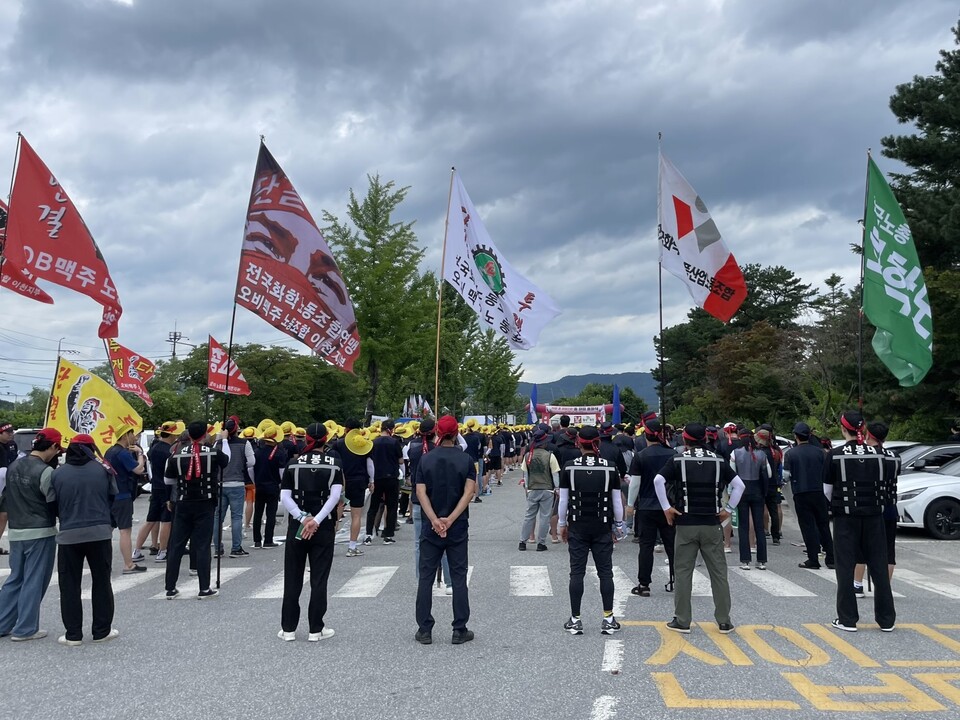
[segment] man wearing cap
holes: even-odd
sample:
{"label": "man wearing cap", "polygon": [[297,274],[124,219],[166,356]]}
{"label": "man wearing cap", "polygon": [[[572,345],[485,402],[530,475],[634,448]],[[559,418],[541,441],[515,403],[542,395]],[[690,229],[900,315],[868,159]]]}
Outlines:
{"label": "man wearing cap", "polygon": [[381,423],[379,436],[373,440],[371,455],[374,466],[374,487],[370,505],[367,515],[365,545],[367,540],[372,540],[378,511],[382,502],[385,509],[384,516],[384,526],[382,537],[384,544],[394,544],[397,519],[399,496],[400,473],[403,461],[403,451],[399,440],[392,435],[395,425],[394,420],[386,419]]}
{"label": "man wearing cap", "polygon": [[[350,531],[347,557],[360,557],[364,551],[358,547],[358,543],[366,498],[366,491],[373,491],[374,473],[374,465],[370,453],[373,445],[363,437],[358,445],[351,447],[359,436],[358,431],[361,424],[356,418],[349,418],[344,421],[344,435],[334,443],[333,448],[340,457],[345,478],[344,493],[350,508]],[[372,538],[368,543],[365,538],[364,544],[372,544]]]}
{"label": "man wearing cap", "polygon": [[123,574],[134,574],[146,571],[146,567],[135,564],[133,559],[132,536],[133,498],[137,482],[135,478],[145,474],[145,456],[136,441],[135,429],[128,425],[121,425],[116,432],[115,444],[106,451],[104,459],[113,469],[116,474],[115,480],[118,490],[111,509],[113,526],[119,530],[119,548],[124,563]]}
{"label": "man wearing cap", "polygon": [[835,569],[834,546],[830,529],[827,505],[822,486],[826,455],[818,444],[814,445],[810,443],[811,428],[805,423],[799,422],[792,428],[797,443],[783,457],[783,479],[791,485],[794,507],[807,555],[807,560],[799,564],[800,568],[820,569],[819,552],[822,545],[826,552],[825,562],[829,569]]}
{"label": "man wearing cap", "polygon": [[559,477],[560,467],[556,457],[546,446],[550,438],[544,427],[538,427],[535,431],[529,449],[524,453],[521,463],[521,471],[526,493],[527,508],[521,528],[519,551],[525,551],[527,542],[536,523],[537,535],[537,551],[547,551],[546,537],[550,524],[556,490],[559,486]]}
{"label": "man wearing cap", "polygon": [[230,448],[230,459],[223,472],[222,489],[218,519],[218,555],[222,556],[224,548],[222,542],[222,529],[228,508],[231,516],[231,558],[240,558],[249,554],[242,548],[243,528],[243,514],[246,486],[254,484],[255,455],[250,443],[241,436],[240,419],[236,416],[232,416],[226,421],[225,428],[228,434],[228,444]]}
{"label": "man wearing cap", "polygon": [[47,502],[46,494],[57,458],[61,451],[61,434],[55,428],[44,428],[35,437],[30,454],[13,462],[7,469],[6,497],[9,519],[10,554],[10,573],[0,591],[0,637],[12,635],[11,640],[17,642],[44,638],[47,632],[39,629],[40,606],[52,575],[56,550],[56,519],[53,506]]}
{"label": "man wearing cap", "polygon": [[[7,514],[5,506],[5,497],[3,492],[6,472],[8,467],[17,457],[17,449],[13,440],[14,434],[14,426],[8,422],[0,421],[0,536],[2,536],[7,524]],[[7,555],[8,551],[0,546],[0,555]]]}
{"label": "man wearing cap", "polygon": [[170,498],[170,487],[163,481],[167,461],[171,454],[171,447],[177,440],[179,435],[177,423],[171,421],[162,424],[157,435],[157,439],[150,448],[147,454],[147,460],[151,478],[151,489],[149,505],[145,522],[139,530],[132,559],[137,562],[145,559],[142,548],[153,528],[159,523],[158,551],[154,562],[166,562],[172,517],[168,505]]}
{"label": "man wearing cap", "polygon": [[[419,580],[419,564],[420,546],[422,531],[422,511],[416,492],[416,478],[420,463],[424,456],[436,447],[436,423],[434,419],[428,417],[421,422],[418,429],[418,434],[409,445],[407,449],[412,486],[412,514],[414,529],[414,550],[415,576]],[[452,585],[448,557],[444,555],[441,562],[443,579],[446,586],[446,594],[452,595]]]}
{"label": "man wearing cap", "polygon": [[255,494],[255,506],[253,520],[254,548],[276,548],[280,545],[274,542],[274,536],[277,508],[279,503],[281,474],[288,463],[288,457],[283,445],[282,432],[280,426],[272,425],[263,430],[262,444],[255,452],[254,478],[256,487]]}
{"label": "man wearing cap", "polygon": [[476,491],[476,479],[474,466],[468,455],[457,447],[458,424],[454,416],[444,415],[436,423],[438,446],[421,458],[418,466],[415,486],[423,518],[420,550],[418,590],[416,600],[416,616],[418,627],[415,640],[422,644],[432,644],[432,630],[435,623],[432,613],[432,592],[433,580],[444,555],[448,558],[452,583],[453,627],[452,644],[462,644],[474,640],[474,633],[466,628],[470,613],[467,583],[468,553],[468,527],[469,505]]}
{"label": "man wearing cap", "polygon": [[119,631],[112,627],[114,612],[114,599],[111,581],[112,549],[112,521],[111,506],[118,491],[113,470],[100,457],[94,440],[89,434],[78,434],[71,439],[65,454],[65,462],[52,473],[46,500],[55,503],[59,522],[57,563],[61,614],[66,633],[57,639],[63,645],[73,647],[83,645],[83,605],[81,599],[81,583],[84,560],[89,565],[91,579],[92,635],[94,643],[107,641],[119,636]]}
{"label": "man wearing cap", "polygon": [[299,598],[302,591],[304,571],[308,558],[310,565],[310,598],[308,606],[309,641],[314,642],[331,637],[336,633],[323,623],[327,607],[327,585],[333,559],[336,528],[336,508],[340,500],[344,479],[339,457],[326,442],[328,431],[323,424],[315,422],[305,427],[303,451],[285,469],[281,483],[281,502],[289,516],[284,555],[284,584],[279,637],[285,641],[293,641],[300,616]]}
{"label": "man wearing cap", "polygon": [[[669,630],[689,635],[692,617],[691,601],[693,577],[698,554],[702,557],[709,573],[715,609],[715,618],[720,633],[729,634],[733,629],[730,616],[731,603],[721,524],[728,521],[744,490],[744,484],[723,458],[705,448],[705,427],[699,423],[687,423],[682,434],[685,450],[668,461],[654,479],[655,491],[668,523],[675,526],[675,617],[666,625]],[[730,501],[723,506],[723,492],[730,486]]]}
{"label": "man wearing cap", "polygon": [[885,489],[886,457],[864,442],[864,420],[859,411],[847,411],[840,416],[840,427],[845,442],[829,452],[824,467],[823,490],[833,509],[837,592],[837,617],[832,624],[836,629],[856,633],[859,614],[854,588],[854,571],[858,556],[864,557],[874,582],[874,616],[882,632],[892,632],[895,627],[896,614],[887,565],[886,540],[883,519],[883,508],[886,500]]}
{"label": "man wearing cap", "polygon": [[173,494],[176,503],[170,547],[166,567],[165,579],[166,597],[173,600],[179,593],[177,586],[181,562],[188,540],[191,546],[191,554],[195,553],[199,586],[198,599],[204,599],[216,596],[219,591],[210,587],[211,547],[217,503],[217,487],[220,471],[227,466],[232,453],[225,430],[219,434],[220,446],[215,448],[203,444],[207,436],[207,424],[201,421],[189,423],[187,430],[189,439],[168,461],[165,476],[174,480],[176,484]]}

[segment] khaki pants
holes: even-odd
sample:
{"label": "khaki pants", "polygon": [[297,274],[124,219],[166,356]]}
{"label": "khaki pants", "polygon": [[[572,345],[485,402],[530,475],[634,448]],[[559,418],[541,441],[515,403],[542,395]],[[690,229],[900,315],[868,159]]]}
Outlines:
{"label": "khaki pants", "polygon": [[715,609],[715,618],[718,624],[731,623],[730,617],[731,601],[725,557],[723,551],[723,534],[720,525],[676,525],[676,533],[674,558],[675,580],[675,615],[678,623],[686,627],[690,627],[692,614],[691,604],[692,580],[698,553],[703,557],[704,563],[709,573]]}

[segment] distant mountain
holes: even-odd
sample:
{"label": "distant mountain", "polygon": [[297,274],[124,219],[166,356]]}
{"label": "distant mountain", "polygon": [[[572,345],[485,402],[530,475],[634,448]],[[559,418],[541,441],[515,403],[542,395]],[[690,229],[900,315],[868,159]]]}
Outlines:
{"label": "distant mountain", "polygon": [[[556,399],[578,395],[587,384],[594,383],[610,385],[617,384],[620,388],[629,387],[652,408],[657,408],[659,404],[656,385],[650,373],[641,372],[606,374],[592,374],[567,376],[552,382],[537,382],[538,403],[552,403]],[[518,385],[518,393],[528,398],[533,383],[521,382]]]}

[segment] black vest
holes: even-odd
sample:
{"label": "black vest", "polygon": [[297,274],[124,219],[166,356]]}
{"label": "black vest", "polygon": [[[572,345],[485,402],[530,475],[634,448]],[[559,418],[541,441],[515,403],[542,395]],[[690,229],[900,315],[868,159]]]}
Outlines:
{"label": "black vest", "polygon": [[884,470],[882,494],[882,501],[885,506],[895,506],[897,501],[897,480],[900,473],[901,463],[900,458],[891,450],[884,448],[879,448],[884,456]]}
{"label": "black vest", "polygon": [[56,519],[47,506],[46,499],[40,488],[41,477],[50,466],[35,456],[29,455],[15,461],[9,468],[4,493],[10,528],[15,530],[45,528],[53,527],[56,523]]}
{"label": "black vest", "polygon": [[292,495],[294,500],[302,510],[314,516],[318,514],[330,495],[330,488],[336,482],[343,485],[343,473],[338,459],[317,449],[299,456],[296,460],[288,465],[287,470],[293,482]]}
{"label": "black vest", "polygon": [[615,519],[610,495],[614,479],[619,477],[617,469],[604,458],[591,455],[583,455],[564,466],[569,484],[568,522],[572,524],[582,522],[594,524],[611,525]]}
{"label": "black vest", "polygon": [[703,447],[690,447],[672,461],[677,464],[673,482],[666,488],[671,505],[687,515],[717,515],[722,507],[722,496],[725,485],[721,478],[721,469],[724,459]]}
{"label": "black vest", "polygon": [[217,498],[217,485],[219,466],[217,461],[218,455],[215,450],[206,446],[201,446],[199,458],[200,462],[200,476],[187,480],[187,475],[190,471],[193,458],[193,443],[186,443],[176,454],[172,455],[170,461],[174,465],[177,478],[177,501],[211,501]]}
{"label": "black vest", "polygon": [[888,461],[885,456],[874,447],[854,442],[853,441],[831,451],[829,458],[831,464],[830,472],[833,483],[832,506],[835,514],[841,514],[857,516],[869,516],[882,514],[887,484],[886,478]]}

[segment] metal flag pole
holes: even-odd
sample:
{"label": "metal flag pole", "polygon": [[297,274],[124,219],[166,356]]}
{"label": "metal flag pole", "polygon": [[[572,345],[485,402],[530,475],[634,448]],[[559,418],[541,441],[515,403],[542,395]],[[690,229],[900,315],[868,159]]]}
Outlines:
{"label": "metal flag pole", "polygon": [[867,174],[865,180],[864,213],[861,222],[862,226],[861,247],[860,282],[860,295],[858,313],[858,338],[857,361],[858,385],[858,408],[862,415],[864,404],[863,381],[863,342],[864,330],[863,326],[864,308],[865,251],[866,233],[866,218],[869,189],[869,167],[871,156],[871,149],[867,148]]}
{"label": "metal flag pole", "polygon": [[435,384],[434,403],[435,413],[441,406],[439,399],[439,372],[442,304],[443,288],[444,283],[443,272],[445,264],[445,259],[449,221],[450,205],[454,178],[456,171],[455,167],[451,167],[450,183],[448,193],[448,201],[444,227],[444,235],[441,259],[441,270],[439,278],[438,297],[437,324],[435,370]]}
{"label": "metal flag pole", "polygon": [[[664,339],[662,283],[662,245],[658,253],[658,294],[659,316],[659,351],[658,355],[660,375],[660,419],[662,430],[666,432],[667,417],[666,394],[666,380],[664,362]],[[661,179],[659,175],[659,161],[661,150],[662,132],[658,132],[658,187],[657,191],[658,201],[658,216],[660,212],[661,194]]]}
{"label": "metal flag pole", "polygon": [[[4,231],[6,235],[9,232],[10,220],[10,214],[12,207],[12,203],[16,171],[20,152],[20,141],[22,136],[19,131],[17,134],[17,141],[13,166],[11,172],[10,188],[7,200],[7,212],[8,214]],[[6,247],[6,241],[0,244],[0,273],[2,273],[6,255],[5,251]]]}

